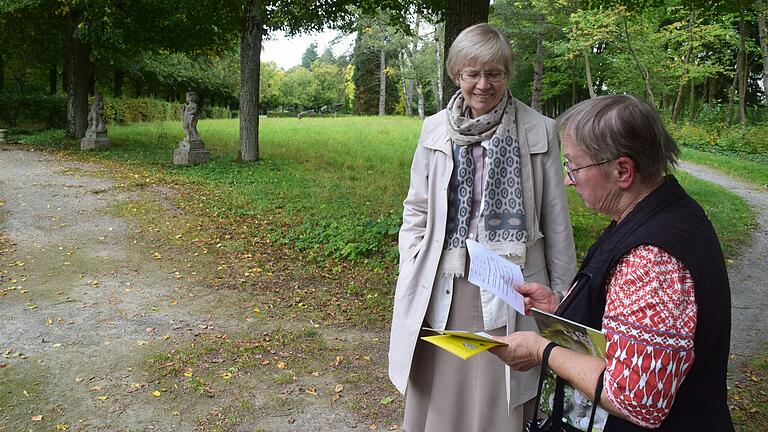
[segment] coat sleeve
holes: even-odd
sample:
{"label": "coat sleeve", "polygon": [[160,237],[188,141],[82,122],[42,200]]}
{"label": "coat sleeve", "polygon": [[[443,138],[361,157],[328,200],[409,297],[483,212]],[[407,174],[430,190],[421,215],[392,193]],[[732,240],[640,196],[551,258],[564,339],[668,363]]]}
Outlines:
{"label": "coat sleeve", "polygon": [[410,184],[408,193],[403,205],[403,222],[399,234],[399,243],[400,265],[401,269],[405,260],[415,257],[421,246],[426,230],[428,202],[429,149],[418,144],[413,158],[410,175]]}
{"label": "coat sleeve", "polygon": [[540,226],[545,242],[545,251],[550,287],[556,291],[565,292],[569,287],[576,272],[576,260],[573,233],[565,191],[563,172],[560,154],[559,140],[553,124],[550,120],[547,125],[548,150],[544,160],[543,180],[543,194]]}

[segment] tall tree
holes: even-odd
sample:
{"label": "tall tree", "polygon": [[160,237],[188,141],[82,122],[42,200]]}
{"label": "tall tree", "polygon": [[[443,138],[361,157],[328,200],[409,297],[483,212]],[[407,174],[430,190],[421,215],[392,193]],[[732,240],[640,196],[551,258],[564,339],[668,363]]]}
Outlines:
{"label": "tall tree", "polygon": [[312,63],[320,57],[317,51],[318,46],[316,42],[312,42],[305,51],[302,56],[301,63],[302,66],[308,69],[312,67]]}

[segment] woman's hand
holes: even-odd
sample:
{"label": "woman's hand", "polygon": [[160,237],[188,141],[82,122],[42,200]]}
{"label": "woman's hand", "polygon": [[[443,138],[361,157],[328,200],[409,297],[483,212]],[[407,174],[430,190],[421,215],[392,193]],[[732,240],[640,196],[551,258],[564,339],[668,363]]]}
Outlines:
{"label": "woman's hand", "polygon": [[523,331],[504,336],[494,336],[495,340],[508,344],[507,346],[499,346],[489,349],[490,352],[497,356],[514,370],[519,371],[526,371],[541,364],[544,349],[550,341],[535,332],[527,331]]}
{"label": "woman's hand", "polygon": [[537,283],[524,283],[517,287],[517,291],[524,297],[524,302],[526,315],[530,315],[530,308],[532,307],[549,313],[553,313],[559,305],[560,301],[560,297],[556,295],[554,291],[548,287]]}

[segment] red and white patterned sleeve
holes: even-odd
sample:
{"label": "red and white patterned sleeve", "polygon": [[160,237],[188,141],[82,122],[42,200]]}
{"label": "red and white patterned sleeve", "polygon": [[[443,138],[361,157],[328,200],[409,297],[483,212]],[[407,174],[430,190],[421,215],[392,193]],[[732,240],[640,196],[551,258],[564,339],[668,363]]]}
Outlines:
{"label": "red and white patterned sleeve", "polygon": [[694,337],[696,326],[696,307],[693,281],[687,268],[677,259],[658,247],[642,244],[620,259],[608,278],[606,306],[603,322],[607,340],[605,386],[607,396],[618,409],[636,424],[650,428],[658,427],[668,414],[678,389],[693,364],[694,358]]}

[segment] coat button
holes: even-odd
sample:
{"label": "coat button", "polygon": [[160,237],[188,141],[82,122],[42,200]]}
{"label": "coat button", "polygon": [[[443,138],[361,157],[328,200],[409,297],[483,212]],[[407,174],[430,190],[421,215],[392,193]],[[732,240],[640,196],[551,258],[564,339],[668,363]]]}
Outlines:
{"label": "coat button", "polygon": [[445,293],[448,295],[450,294],[450,289],[446,289]]}

